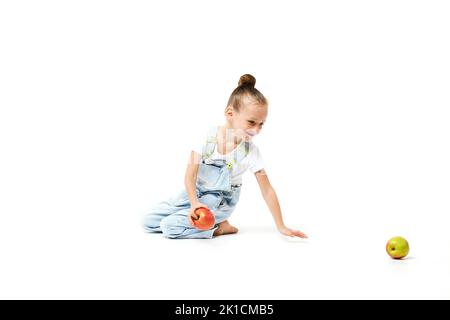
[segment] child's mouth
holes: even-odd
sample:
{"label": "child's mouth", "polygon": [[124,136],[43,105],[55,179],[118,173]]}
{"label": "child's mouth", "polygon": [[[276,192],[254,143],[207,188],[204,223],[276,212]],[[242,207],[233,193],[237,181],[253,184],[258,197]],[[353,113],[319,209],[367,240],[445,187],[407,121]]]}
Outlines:
{"label": "child's mouth", "polygon": [[246,135],[247,139],[251,139],[257,134],[254,133],[246,132]]}

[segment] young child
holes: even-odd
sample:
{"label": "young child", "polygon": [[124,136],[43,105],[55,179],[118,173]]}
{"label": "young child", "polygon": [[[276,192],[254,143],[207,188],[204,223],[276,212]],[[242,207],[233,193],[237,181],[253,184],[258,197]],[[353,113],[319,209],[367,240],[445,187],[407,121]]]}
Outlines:
{"label": "young child", "polygon": [[[242,175],[248,170],[254,173],[261,190],[263,197],[271,212],[278,230],[285,235],[293,237],[308,238],[305,234],[299,231],[288,228],[284,224],[277,196],[264,169],[263,160],[256,145],[252,142],[252,138],[260,132],[267,117],[268,109],[268,103],[266,99],[255,87],[256,80],[252,75],[246,74],[241,76],[236,89],[232,92],[225,110],[225,125],[211,128],[202,144],[192,149],[185,176],[185,189],[167,201],[163,201],[154,207],[144,218],[144,229],[149,232],[162,232],[167,238],[210,238],[221,235],[237,233],[239,229],[229,224],[228,219],[233,211],[239,199],[242,182]],[[215,226],[208,230],[200,230],[194,227],[193,220],[198,218],[195,209],[205,207],[211,210],[215,217]]]}

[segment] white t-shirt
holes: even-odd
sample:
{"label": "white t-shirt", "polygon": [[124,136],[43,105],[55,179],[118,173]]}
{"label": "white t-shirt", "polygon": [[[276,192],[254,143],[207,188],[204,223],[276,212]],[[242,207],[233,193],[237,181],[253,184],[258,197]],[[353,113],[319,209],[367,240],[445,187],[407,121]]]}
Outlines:
{"label": "white t-shirt", "polygon": [[[239,162],[233,165],[231,175],[231,184],[241,184],[243,174],[248,170],[253,173],[254,173],[264,168],[264,164],[263,159],[259,150],[257,146],[252,142],[250,142],[249,151],[248,155]],[[208,131],[206,131],[200,139],[191,149],[200,155],[201,155],[204,147]],[[215,160],[219,160],[223,159],[227,160],[231,159],[234,151],[238,146],[231,152],[230,152],[225,155],[223,155],[217,152],[217,143],[211,158]]]}

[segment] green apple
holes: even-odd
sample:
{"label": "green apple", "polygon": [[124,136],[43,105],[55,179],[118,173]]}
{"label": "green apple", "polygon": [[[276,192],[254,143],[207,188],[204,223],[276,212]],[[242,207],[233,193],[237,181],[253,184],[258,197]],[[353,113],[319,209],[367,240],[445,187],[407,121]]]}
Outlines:
{"label": "green apple", "polygon": [[394,259],[401,259],[405,257],[406,257],[409,252],[409,245],[407,241],[407,240],[402,237],[393,237],[387,242],[386,246],[386,250],[389,255]]}

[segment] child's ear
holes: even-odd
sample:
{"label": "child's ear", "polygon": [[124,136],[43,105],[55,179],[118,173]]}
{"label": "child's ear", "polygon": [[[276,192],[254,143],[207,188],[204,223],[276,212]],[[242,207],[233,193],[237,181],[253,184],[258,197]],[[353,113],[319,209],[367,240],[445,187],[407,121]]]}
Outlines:
{"label": "child's ear", "polygon": [[225,115],[228,120],[231,120],[233,118],[234,112],[233,107],[231,106],[227,106],[225,110]]}

